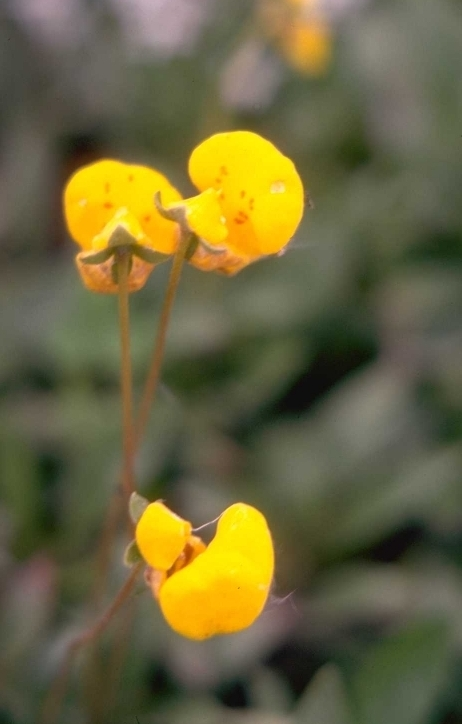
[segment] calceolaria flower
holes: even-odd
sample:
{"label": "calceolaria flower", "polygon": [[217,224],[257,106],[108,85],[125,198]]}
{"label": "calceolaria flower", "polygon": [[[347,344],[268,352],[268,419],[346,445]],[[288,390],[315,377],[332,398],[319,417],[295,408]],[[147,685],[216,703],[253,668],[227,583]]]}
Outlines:
{"label": "calceolaria flower", "polygon": [[195,148],[190,156],[188,170],[192,181],[201,193],[195,197],[168,205],[162,196],[162,203],[166,209],[183,208],[190,230],[197,236],[198,244],[189,259],[191,264],[205,271],[219,271],[226,274],[234,274],[250,263],[265,256],[281,253],[289,242],[301,220],[304,206],[304,192],[302,182],[292,161],[286,157],[270,142],[257,134],[246,131],[235,131],[213,135]]}
{"label": "calceolaria flower", "polygon": [[273,578],[274,558],[272,539],[264,516],[254,507],[241,503],[234,504],[225,510],[219,519],[215,536],[207,547],[193,532],[191,524],[175,515],[160,500],[146,506],[137,523],[135,537],[138,550],[148,565],[146,580],[159,604],[165,619],[176,632],[191,639],[202,640],[218,634],[229,634],[246,628],[254,622],[264,608]]}
{"label": "calceolaria flower", "polygon": [[69,179],[64,192],[64,211],[69,233],[81,248],[76,258],[77,267],[86,286],[95,292],[116,293],[118,289],[114,260],[117,248],[123,247],[131,254],[128,290],[133,291],[141,288],[155,265],[165,259],[175,251],[178,241],[178,228],[159,214],[153,203],[153,195],[160,191],[164,200],[171,203],[179,200],[181,196],[162,174],[145,166],[125,164],[115,160],[105,159],[80,169]]}
{"label": "calceolaria flower", "polygon": [[69,232],[82,249],[75,259],[85,285],[94,291],[118,292],[116,259],[120,257],[122,248],[130,254],[129,292],[142,287],[154,266],[176,251],[181,236],[186,238],[187,247],[186,258],[191,264],[204,271],[216,271],[229,275],[235,274],[249,264],[263,257],[282,253],[299,225],[304,210],[304,189],[299,175],[292,161],[286,157],[270,142],[257,134],[245,130],[215,134],[194,148],[189,160],[189,175],[200,194],[184,200],[161,173],[143,166],[129,165],[113,160],[103,160],[78,170],[69,180],[64,193],[64,209]]}
{"label": "calceolaria flower", "polygon": [[325,74],[331,64],[332,52],[332,30],[320,0],[260,0],[258,6],[260,23],[266,35],[289,64],[296,70],[306,75],[317,76]]}

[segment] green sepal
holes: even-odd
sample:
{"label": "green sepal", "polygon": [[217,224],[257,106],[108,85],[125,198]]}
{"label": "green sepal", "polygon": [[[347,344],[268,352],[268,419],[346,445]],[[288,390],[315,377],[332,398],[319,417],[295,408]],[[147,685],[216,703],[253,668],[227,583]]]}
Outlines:
{"label": "green sepal", "polygon": [[192,233],[190,241],[186,250],[185,257],[184,257],[186,261],[189,261],[193,256],[196,251],[199,244],[199,238],[196,234]]}
{"label": "green sepal", "polygon": [[106,262],[110,257],[114,255],[115,249],[108,247],[98,252],[88,255],[80,257],[81,262],[85,264],[92,265],[97,265]]}
{"label": "green sepal", "polygon": [[199,238],[198,243],[206,249],[206,251],[212,254],[216,254],[217,255],[226,251],[226,247],[222,247],[216,246],[211,245],[201,238]]}
{"label": "green sepal", "polygon": [[108,247],[116,248],[119,247],[130,247],[136,243],[136,238],[131,235],[124,226],[120,225],[116,227],[109,240]]}
{"label": "green sepal", "polygon": [[140,552],[135,540],[132,540],[127,546],[124,552],[123,559],[124,565],[128,567],[132,567],[136,565],[144,560]]}
{"label": "green sepal", "polygon": [[185,207],[181,205],[181,201],[176,204],[173,208],[167,209],[162,205],[161,195],[159,191],[154,194],[154,203],[158,212],[162,217],[166,219],[177,223],[183,227],[187,227],[186,214]]}
{"label": "green sepal", "polygon": [[162,263],[166,261],[170,258],[170,255],[161,253],[142,245],[135,243],[131,245],[130,249],[131,253],[146,262],[152,264],[158,264]]}
{"label": "green sepal", "polygon": [[149,504],[148,500],[134,491],[130,496],[128,509],[131,520],[136,525],[139,521]]}

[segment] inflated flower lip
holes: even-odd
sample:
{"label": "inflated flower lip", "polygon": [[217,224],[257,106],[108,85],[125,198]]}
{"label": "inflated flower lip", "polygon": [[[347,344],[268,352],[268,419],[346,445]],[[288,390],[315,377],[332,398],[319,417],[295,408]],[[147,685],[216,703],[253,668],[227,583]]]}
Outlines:
{"label": "inflated flower lip", "polygon": [[161,501],[155,501],[147,506],[136,527],[135,539],[140,552],[144,559],[151,567],[163,571],[169,571],[184,549],[192,532],[192,525],[178,516],[167,508]]}
{"label": "inflated flower lip", "polygon": [[[64,211],[69,233],[82,250],[77,256],[76,262],[85,284],[94,291],[117,292],[118,286],[112,274],[111,247],[125,242],[132,248],[132,267],[128,280],[129,289],[133,291],[141,287],[155,264],[175,251],[178,241],[178,228],[159,214],[153,203],[153,195],[159,191],[168,204],[180,200],[181,196],[162,174],[148,167],[123,163],[115,160],[105,159],[79,169],[68,181],[64,193]],[[116,241],[117,232],[122,232],[124,239]]]}
{"label": "inflated flower lip", "polygon": [[[269,141],[254,133],[247,131],[234,131],[211,136],[193,150],[189,160],[189,176],[201,193],[215,191],[217,204],[221,213],[215,213],[216,223],[213,234],[211,229],[204,235],[191,219],[191,229],[219,255],[223,251],[227,252],[232,266],[236,266],[236,259],[248,263],[263,256],[280,253],[293,236],[302,218],[304,206],[304,192],[302,182],[292,161],[286,157]],[[227,236],[221,243],[214,240],[223,224],[226,223]],[[201,267],[201,259],[193,255],[191,263]],[[185,204],[194,202],[188,199]],[[199,196],[194,203],[198,204]]]}
{"label": "inflated flower lip", "polygon": [[[136,541],[140,552],[148,563],[154,562],[158,565],[150,568],[147,580],[167,622],[176,632],[191,639],[202,640],[218,634],[227,634],[239,631],[251,625],[263,610],[269,593],[274,571],[274,554],[271,536],[264,516],[254,507],[239,502],[226,509],[219,519],[215,536],[207,547],[198,537],[191,534],[191,524],[176,516],[158,501],[145,508],[136,526]],[[182,545],[181,553],[170,567],[165,569]]]}

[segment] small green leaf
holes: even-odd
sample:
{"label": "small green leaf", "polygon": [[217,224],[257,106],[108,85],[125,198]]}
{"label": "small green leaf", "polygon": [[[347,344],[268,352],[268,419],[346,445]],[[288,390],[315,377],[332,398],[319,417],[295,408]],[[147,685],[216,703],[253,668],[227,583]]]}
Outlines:
{"label": "small green leaf", "polygon": [[134,524],[137,524],[149,504],[148,500],[136,492],[133,492],[130,497],[129,504],[129,514],[131,519]]}
{"label": "small green leaf", "polygon": [[139,550],[135,540],[132,540],[127,546],[124,552],[123,559],[124,565],[128,567],[132,567],[136,565],[144,560]]}
{"label": "small green leaf", "polygon": [[89,265],[95,265],[103,263],[116,253],[114,248],[108,247],[98,252],[80,257],[82,263]]}
{"label": "small green leaf", "polygon": [[350,708],[341,674],[336,666],[329,664],[319,670],[307,687],[297,705],[294,718],[296,723],[305,724],[352,724],[353,720],[351,714]]}
{"label": "small green leaf", "polygon": [[135,237],[130,234],[124,226],[120,225],[115,228],[115,229],[110,238],[108,246],[114,248],[126,246],[131,247],[136,241]]}
{"label": "small green leaf", "polygon": [[134,243],[130,248],[131,253],[146,262],[152,264],[159,264],[167,261],[171,256],[166,254],[161,253],[142,245]]}

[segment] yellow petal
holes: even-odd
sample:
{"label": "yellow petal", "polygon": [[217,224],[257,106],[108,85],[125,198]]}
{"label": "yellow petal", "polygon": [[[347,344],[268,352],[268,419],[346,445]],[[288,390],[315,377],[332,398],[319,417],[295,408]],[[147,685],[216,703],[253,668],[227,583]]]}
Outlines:
{"label": "yellow petal", "polygon": [[101,231],[93,238],[92,249],[94,251],[102,250],[108,246],[114,233],[118,227],[122,227],[136,243],[146,245],[147,238],[145,233],[138,220],[125,206],[118,209],[114,215]]}
{"label": "yellow petal", "polygon": [[168,254],[175,250],[177,243],[177,230],[176,225],[161,217],[154,206],[153,196],[159,190],[164,202],[169,203],[180,200],[181,196],[162,174],[148,167],[125,164],[115,160],[106,159],[82,168],[71,177],[64,190],[64,209],[67,225],[71,236],[86,251],[93,249],[94,239],[111,220],[118,209],[125,208],[137,219],[146,236],[146,244],[157,251]]}
{"label": "yellow petal", "polygon": [[154,568],[164,572],[170,569],[187,544],[192,528],[191,523],[181,518],[168,509],[160,500],[150,504],[143,513],[136,527],[135,538],[141,554],[148,564]]}
{"label": "yellow petal", "polygon": [[226,509],[220,517],[218,522],[216,535],[209,545],[208,550],[214,552],[227,549],[239,552],[248,557],[258,569],[261,577],[271,583],[274,567],[274,554],[271,536],[265,519],[262,513],[254,507],[243,503],[236,503]]}
{"label": "yellow petal", "polygon": [[227,509],[220,519],[215,537],[204,552],[199,555],[193,562],[172,575],[164,582],[159,591],[159,603],[166,620],[175,631],[189,638],[201,640],[217,634],[233,633],[251,625],[262,611],[270,589],[273,574],[274,558],[272,541],[264,516],[254,508],[240,503]]}
{"label": "yellow petal", "polygon": [[226,244],[234,253],[256,257],[279,252],[288,242],[293,235],[302,217],[304,205],[304,193],[301,180],[291,160],[286,157],[269,141],[254,133],[245,130],[213,135],[194,149],[189,159],[189,173],[193,182],[201,192],[213,187],[217,192],[220,204],[229,232]]}
{"label": "yellow petal", "polygon": [[226,225],[226,220],[222,212],[217,196],[217,192],[213,189],[209,189],[198,195],[173,204],[165,205],[165,209],[183,208],[185,213],[187,222],[189,229],[199,237],[203,238],[211,244],[220,244],[225,241],[228,235],[228,231]]}

